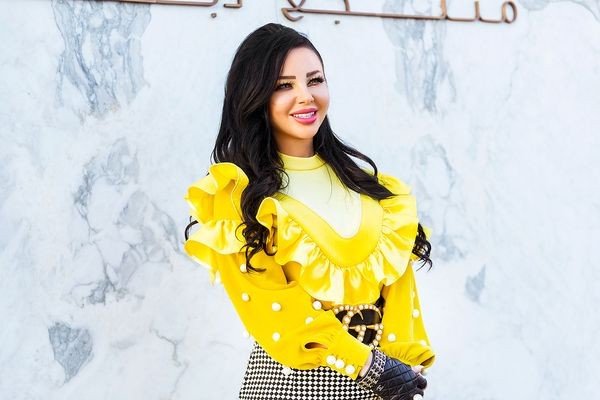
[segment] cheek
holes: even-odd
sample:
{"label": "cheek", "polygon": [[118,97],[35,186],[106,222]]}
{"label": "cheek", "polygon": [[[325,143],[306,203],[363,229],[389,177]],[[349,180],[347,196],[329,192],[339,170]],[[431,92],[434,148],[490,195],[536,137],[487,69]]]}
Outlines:
{"label": "cheek", "polygon": [[290,96],[286,96],[285,94],[277,94],[272,97],[270,103],[270,107],[273,112],[273,115],[278,115],[285,114],[289,108],[290,104]]}
{"label": "cheek", "polygon": [[319,88],[319,89],[313,93],[315,100],[319,102],[321,106],[327,108],[329,104],[330,101],[329,92],[327,88],[327,87]]}
{"label": "cheek", "polygon": [[269,112],[271,124],[276,126],[279,125],[287,119],[289,107],[289,100],[284,97],[286,96],[274,96],[271,100],[269,104]]}

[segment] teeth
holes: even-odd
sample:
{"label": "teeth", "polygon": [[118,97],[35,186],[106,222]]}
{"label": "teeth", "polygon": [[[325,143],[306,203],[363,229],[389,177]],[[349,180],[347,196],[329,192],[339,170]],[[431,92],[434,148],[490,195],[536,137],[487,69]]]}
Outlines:
{"label": "teeth", "polygon": [[309,118],[313,116],[315,112],[309,112],[311,113],[299,114],[293,114],[294,117],[301,118]]}

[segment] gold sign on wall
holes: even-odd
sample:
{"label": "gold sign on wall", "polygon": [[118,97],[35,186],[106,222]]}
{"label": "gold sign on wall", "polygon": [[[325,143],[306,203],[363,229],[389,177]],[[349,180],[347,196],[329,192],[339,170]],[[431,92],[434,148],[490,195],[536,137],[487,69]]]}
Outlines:
{"label": "gold sign on wall", "polygon": [[[440,0],[440,7],[441,11],[439,15],[404,14],[394,13],[384,13],[360,11],[354,11],[351,9],[350,0],[343,0],[344,6],[344,10],[332,10],[313,8],[305,8],[304,6],[307,0],[287,0],[291,7],[283,7],[281,10],[284,16],[291,21],[297,21],[305,16],[298,14],[318,14],[341,15],[404,19],[435,20],[444,20],[462,22],[474,22],[478,21],[486,23],[511,23],[515,21],[517,17],[517,10],[516,5],[512,0],[505,1],[500,5],[501,15],[499,19],[489,19],[481,15],[480,5],[478,0],[474,1],[474,17],[456,17],[448,15],[446,0]],[[183,0],[116,0],[122,2],[129,2],[159,4],[174,5],[184,5],[209,7],[217,5],[219,0],[205,1]],[[224,7],[231,8],[241,8],[243,4],[241,0],[237,0],[236,2],[223,4]],[[509,7],[511,11],[510,16],[508,11]]]}

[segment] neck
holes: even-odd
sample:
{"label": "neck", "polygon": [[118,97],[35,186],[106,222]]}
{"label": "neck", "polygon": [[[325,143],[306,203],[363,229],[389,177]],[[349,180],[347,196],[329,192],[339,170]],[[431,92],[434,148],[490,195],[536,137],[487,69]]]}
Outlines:
{"label": "neck", "polygon": [[289,155],[283,153],[279,151],[277,151],[284,165],[284,169],[298,171],[315,169],[321,167],[325,162],[317,153],[309,157],[301,157]]}
{"label": "neck", "polygon": [[298,157],[310,157],[315,155],[313,144],[313,138],[307,139],[300,139],[292,141],[287,141],[283,143],[278,143],[278,152],[291,156]]}

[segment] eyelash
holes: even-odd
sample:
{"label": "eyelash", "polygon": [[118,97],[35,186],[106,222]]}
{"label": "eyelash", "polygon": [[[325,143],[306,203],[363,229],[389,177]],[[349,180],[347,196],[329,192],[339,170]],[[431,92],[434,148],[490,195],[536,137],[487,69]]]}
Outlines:
{"label": "eyelash", "polygon": [[[322,83],[325,81],[324,78],[319,76],[320,77],[316,77],[310,80],[309,83],[313,81],[317,81],[318,83]],[[277,84],[276,90],[278,90],[284,86],[285,85],[290,85],[294,82],[284,82],[278,85]]]}

